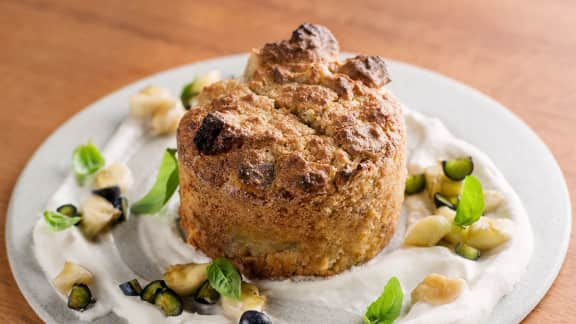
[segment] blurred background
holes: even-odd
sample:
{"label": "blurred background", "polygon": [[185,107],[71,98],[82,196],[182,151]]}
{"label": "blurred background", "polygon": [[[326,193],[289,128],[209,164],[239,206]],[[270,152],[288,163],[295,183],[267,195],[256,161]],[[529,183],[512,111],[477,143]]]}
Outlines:
{"label": "blurred background", "polygon": [[[4,211],[17,176],[30,156],[46,137],[68,118],[105,94],[145,76],[173,67],[216,56],[245,52],[266,42],[288,37],[290,32],[304,21],[327,25],[337,37],[343,50],[374,54],[428,68],[464,82],[501,102],[530,125],[546,141],[559,161],[572,189],[576,183],[576,72],[576,0],[496,0],[474,1],[470,0],[356,1],[259,0],[161,1],[0,0],[0,84],[2,103],[0,107],[0,143],[5,149],[4,158],[0,160],[0,210]],[[572,247],[560,277],[542,303],[525,322],[530,323],[576,323],[575,296],[576,278],[566,275],[576,268],[575,252]],[[1,237],[0,280],[0,323],[36,323],[40,321],[22,298],[8,270],[3,237]]]}

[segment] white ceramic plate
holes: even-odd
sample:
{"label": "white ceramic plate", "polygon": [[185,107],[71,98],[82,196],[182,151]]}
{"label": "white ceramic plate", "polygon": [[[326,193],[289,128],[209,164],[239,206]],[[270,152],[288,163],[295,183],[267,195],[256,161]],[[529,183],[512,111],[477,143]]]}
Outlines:
{"label": "white ceramic plate", "polygon": [[[527,126],[504,107],[481,93],[462,84],[421,68],[397,62],[388,61],[393,81],[389,86],[406,105],[415,110],[440,118],[455,135],[473,144],[488,154],[516,191],[524,203],[534,229],[535,251],[526,273],[514,291],[502,300],[486,323],[518,323],[531,311],[544,295],[557,275],[566,254],[571,228],[571,210],[569,197],[563,176],[553,156],[545,145]],[[79,322],[71,314],[45,278],[33,256],[31,231],[47,200],[61,183],[70,167],[69,162],[73,147],[80,141],[90,138],[98,145],[103,145],[119,123],[128,113],[128,98],[146,85],[154,84],[169,88],[174,93],[179,93],[181,87],[195,75],[213,69],[221,70],[225,75],[241,75],[246,59],[246,55],[235,55],[202,62],[170,70],[136,82],[105,97],[73,117],[49,137],[33,156],[22,173],[14,189],[7,215],[6,234],[7,251],[11,267],[19,287],[30,304],[43,320],[50,323],[66,323]],[[123,322],[112,315],[96,321],[100,323]]]}

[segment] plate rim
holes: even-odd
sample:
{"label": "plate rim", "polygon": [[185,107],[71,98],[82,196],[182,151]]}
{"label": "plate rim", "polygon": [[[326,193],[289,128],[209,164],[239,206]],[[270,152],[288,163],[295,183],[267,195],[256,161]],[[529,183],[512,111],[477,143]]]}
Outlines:
{"label": "plate rim", "polygon": [[[15,219],[15,207],[16,193],[20,192],[28,173],[41,152],[47,149],[52,139],[64,128],[74,123],[83,116],[99,108],[104,103],[117,94],[151,79],[174,73],[180,70],[193,68],[193,67],[215,61],[222,61],[235,60],[247,57],[248,53],[238,53],[222,56],[218,56],[181,65],[157,72],[131,82],[104,95],[75,113],[51,132],[34,151],[21,170],[11,191],[10,197],[6,211],[5,228],[5,240],[7,257],[10,270],[20,292],[25,299],[41,320],[53,320],[52,315],[37,301],[33,299],[29,291],[23,289],[23,283],[26,279],[16,271],[14,239],[10,230]],[[534,294],[535,298],[528,304],[524,311],[518,313],[515,317],[518,323],[526,318],[543,299],[558,276],[566,259],[567,253],[569,247],[572,228],[572,205],[565,176],[554,154],[538,134],[523,120],[502,104],[480,91],[458,80],[441,74],[430,69],[399,61],[385,58],[385,60],[403,68],[414,69],[420,72],[469,94],[485,102],[490,106],[496,107],[509,119],[521,126],[532,139],[546,152],[552,163],[551,165],[561,177],[560,189],[562,195],[561,199],[567,212],[566,217],[566,226],[562,232],[561,249],[555,255],[554,261],[540,287]],[[350,53],[343,53],[343,55],[353,55]]]}

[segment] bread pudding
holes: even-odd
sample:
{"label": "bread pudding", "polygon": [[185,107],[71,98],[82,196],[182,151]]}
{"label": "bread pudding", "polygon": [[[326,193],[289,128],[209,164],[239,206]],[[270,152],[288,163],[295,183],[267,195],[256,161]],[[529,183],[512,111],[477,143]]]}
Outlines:
{"label": "bread pudding", "polygon": [[406,138],[402,104],[384,86],[390,81],[384,60],[380,57],[360,55],[340,61],[338,43],[328,28],[318,25],[304,24],[294,31],[290,39],[267,44],[252,53],[248,61],[243,79],[221,81],[204,88],[197,101],[181,120],[177,133],[179,162],[181,226],[186,233],[187,241],[213,258],[223,256],[233,261],[242,273],[252,278],[279,278],[295,276],[329,276],[369,260],[387,245],[394,233],[404,195]]}

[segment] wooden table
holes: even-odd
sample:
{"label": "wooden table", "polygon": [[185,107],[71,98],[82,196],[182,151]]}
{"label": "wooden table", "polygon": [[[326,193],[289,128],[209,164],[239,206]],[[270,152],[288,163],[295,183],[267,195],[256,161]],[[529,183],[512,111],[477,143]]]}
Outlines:
{"label": "wooden table", "polygon": [[[257,0],[244,2],[235,0],[185,1],[152,1],[0,0],[0,143],[4,149],[0,163],[0,217],[4,218],[13,185],[26,162],[45,138],[67,119],[100,97],[126,84],[161,70],[216,56],[247,51],[268,41],[287,37],[289,32],[304,21],[321,23],[330,27],[345,50],[377,54],[429,68],[469,84],[502,102],[530,125],[550,147],[559,161],[571,188],[576,185],[576,38],[576,2],[569,0],[489,0],[347,1],[329,2],[297,0]],[[576,241],[572,240],[568,258],[558,279],[546,297],[524,323],[576,323]],[[0,242],[0,323],[40,323],[38,319],[19,292],[8,267],[2,227]]]}

